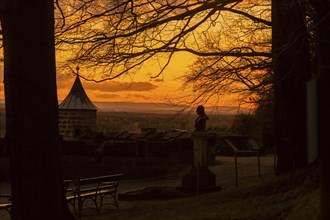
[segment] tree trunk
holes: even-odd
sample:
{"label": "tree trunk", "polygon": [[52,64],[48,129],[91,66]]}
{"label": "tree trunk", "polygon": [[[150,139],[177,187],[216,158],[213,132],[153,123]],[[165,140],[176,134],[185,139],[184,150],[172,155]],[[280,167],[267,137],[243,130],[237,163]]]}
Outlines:
{"label": "tree trunk", "polygon": [[316,15],[314,23],[316,24],[317,42],[318,80],[318,128],[318,140],[320,156],[321,203],[321,215],[324,220],[330,219],[330,161],[328,158],[330,153],[329,138],[330,131],[329,127],[330,121],[330,115],[329,111],[330,101],[329,97],[330,71],[330,31],[329,27],[330,23],[330,18],[329,14],[330,8],[330,2],[325,0],[313,0],[311,2],[316,11]]}
{"label": "tree trunk", "polygon": [[272,29],[273,39],[273,58],[275,78],[275,113],[274,117],[275,121],[275,128],[277,155],[277,165],[276,169],[277,173],[283,173],[295,168],[302,167],[307,164],[307,134],[306,81],[310,78],[309,51],[308,37],[305,22],[305,7],[296,1],[277,0],[272,2],[272,19],[273,25]]}
{"label": "tree trunk", "polygon": [[12,220],[33,219],[73,219],[68,210],[65,199],[60,166],[60,152],[58,130],[58,107],[56,85],[55,51],[54,46],[54,6],[52,0],[1,0],[1,20],[4,44],[4,76],[6,111],[6,142],[10,148],[12,197]]}

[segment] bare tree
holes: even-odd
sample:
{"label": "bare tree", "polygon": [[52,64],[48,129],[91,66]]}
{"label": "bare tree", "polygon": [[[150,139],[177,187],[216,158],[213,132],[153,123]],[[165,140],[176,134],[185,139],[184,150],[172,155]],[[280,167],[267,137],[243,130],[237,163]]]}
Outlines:
{"label": "bare tree", "polygon": [[246,3],[235,8],[226,9],[220,13],[223,15],[217,20],[214,28],[209,32],[205,32],[200,39],[202,43],[199,44],[200,52],[196,62],[190,67],[191,71],[184,76],[185,82],[184,86],[190,87],[192,85],[195,92],[195,98],[192,102],[204,102],[212,99],[216,100],[224,94],[232,94],[234,93],[242,95],[240,101],[254,102],[264,96],[262,94],[270,90],[273,82],[273,75],[271,69],[271,34],[270,13],[270,2],[264,1],[248,3]]}
{"label": "bare tree", "polygon": [[[192,54],[199,58],[191,68],[189,75],[185,78],[186,86],[195,85],[196,98],[192,102],[202,102],[214,95],[236,92],[248,91],[252,93],[266,86],[265,82],[269,83],[269,77],[265,77],[269,72],[264,70],[270,67],[271,58],[270,51],[270,2],[266,0],[243,2],[239,0],[211,1],[194,1],[180,0],[165,1],[161,0],[155,1],[95,1],[80,0],[76,1],[61,1],[62,9],[58,15],[58,21],[57,43],[59,49],[75,51],[72,57],[64,62],[83,65],[95,69],[95,75],[86,76],[89,80],[100,81],[113,79],[125,74],[136,73],[147,61],[159,63],[160,68],[153,77],[159,76],[172,60],[174,53],[183,52]],[[240,86],[239,90],[232,88]]]}

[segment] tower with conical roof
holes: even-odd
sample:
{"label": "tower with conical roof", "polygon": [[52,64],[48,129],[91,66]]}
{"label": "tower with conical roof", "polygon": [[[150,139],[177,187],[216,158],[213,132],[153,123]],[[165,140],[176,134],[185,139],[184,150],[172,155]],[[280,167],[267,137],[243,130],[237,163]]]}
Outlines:
{"label": "tower with conical roof", "polygon": [[[93,103],[88,97],[81,83],[78,72],[73,85],[69,93],[59,106],[59,126],[60,134],[63,138],[67,140],[72,139],[78,139],[82,135],[88,132],[95,131],[96,127],[96,123],[97,107]],[[77,67],[77,72],[79,69]]]}

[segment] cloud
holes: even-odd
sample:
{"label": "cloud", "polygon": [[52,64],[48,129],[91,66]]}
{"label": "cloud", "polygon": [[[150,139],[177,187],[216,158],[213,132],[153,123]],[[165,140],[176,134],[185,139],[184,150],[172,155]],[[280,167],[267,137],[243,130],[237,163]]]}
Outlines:
{"label": "cloud", "polygon": [[[112,92],[133,91],[150,91],[154,90],[158,88],[158,86],[149,82],[124,82],[108,81],[99,83],[84,81],[86,80],[81,79],[81,81],[85,90],[97,90],[103,92]],[[74,82],[73,78],[62,77],[58,77],[57,80],[57,88],[60,89],[71,89],[72,86]]]}
{"label": "cloud", "polygon": [[[109,81],[100,83],[90,82],[81,79],[84,88],[89,98],[94,101],[113,100],[129,101],[144,100],[148,100],[151,98],[140,94],[145,92],[149,93],[156,94],[158,93],[154,91],[159,87],[150,82],[123,82]],[[74,82],[74,79],[68,78],[62,77],[64,78],[58,78],[57,81],[58,96],[59,100],[63,100],[69,92]],[[129,95],[126,94],[129,93]]]}
{"label": "cloud", "polygon": [[110,93],[94,93],[94,96],[97,98],[111,99],[115,99],[120,97],[121,96],[116,94]]}
{"label": "cloud", "polygon": [[98,90],[104,92],[113,92],[132,91],[148,91],[155,90],[158,86],[148,82],[130,82],[132,83],[124,82],[110,82],[96,83],[86,82],[82,84],[86,90]]}
{"label": "cloud", "polygon": [[137,93],[131,93],[129,94],[124,94],[122,97],[123,100],[126,100],[134,102],[138,100],[139,102],[143,102],[154,101],[156,100],[154,96],[150,95],[145,95]]}

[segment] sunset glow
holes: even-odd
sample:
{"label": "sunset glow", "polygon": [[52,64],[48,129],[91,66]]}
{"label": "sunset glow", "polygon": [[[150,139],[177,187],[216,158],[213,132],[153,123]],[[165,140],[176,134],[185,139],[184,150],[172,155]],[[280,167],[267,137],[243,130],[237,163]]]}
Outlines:
{"label": "sunset glow", "polygon": [[[145,2],[141,1],[131,2],[96,1],[89,2],[86,7],[80,8],[80,1],[68,1],[63,2],[61,10],[55,10],[55,32],[56,46],[58,99],[60,103],[68,94],[75,78],[75,67],[80,66],[79,75],[83,77],[81,81],[89,98],[95,102],[127,102],[162,103],[166,102],[196,105],[200,103],[207,106],[241,106],[238,100],[249,100],[249,88],[257,88],[261,81],[255,70],[259,68],[266,69],[271,60],[268,54],[270,50],[270,1],[265,0],[237,2],[189,1],[170,1],[165,4],[160,1]],[[0,86],[0,99],[4,100],[3,82]],[[184,85],[188,75],[190,82]],[[0,80],[3,81],[3,73],[1,73]]]}
{"label": "sunset glow", "polygon": [[[190,92],[181,89],[182,81],[177,78],[189,70],[188,66],[192,64],[193,60],[193,56],[186,54],[179,54],[174,57],[173,61],[165,71],[163,74],[156,78],[150,78],[159,72],[159,67],[156,62],[152,65],[146,65],[133,77],[119,78],[114,80],[97,83],[84,80],[81,80],[86,92],[91,100],[95,102],[128,102],[159,103],[163,103],[169,100],[173,101],[173,102],[184,95],[190,94]],[[60,103],[68,94],[73,84],[75,78],[75,74],[62,73],[58,70],[57,76],[58,99]],[[222,99],[219,105],[236,105],[236,102],[232,98],[234,97],[227,96]],[[1,64],[0,85],[0,100],[4,100],[3,68]],[[80,69],[79,72],[82,76],[86,76],[90,73],[85,69]]]}
{"label": "sunset glow", "polygon": [[[190,55],[181,55],[176,56],[172,63],[165,71],[165,72],[158,77],[151,78],[159,72],[159,67],[157,63],[147,64],[137,73],[132,76],[128,76],[98,83],[90,81],[81,80],[84,87],[88,95],[93,101],[102,102],[145,102],[158,103],[163,102],[167,99],[171,98],[175,99],[183,95],[184,92],[188,93],[190,91],[185,91],[181,90],[182,82],[177,78],[188,70],[188,66],[194,61]],[[58,99],[63,100],[68,93],[72,85],[75,78],[74,72],[70,74],[58,72],[58,82]],[[87,78],[91,73],[86,69],[79,69],[79,74]]]}
{"label": "sunset glow", "polygon": [[[179,54],[174,57],[172,62],[164,72],[163,74],[156,78],[151,78],[158,73],[159,67],[157,63],[146,65],[137,73],[132,77],[119,78],[110,81],[106,81],[98,83],[82,79],[81,81],[90,99],[94,102],[113,102],[158,103],[175,102],[184,96],[189,95],[192,91],[182,90],[182,82],[179,78],[183,74],[189,70],[189,65],[191,65],[193,61],[193,56],[186,54]],[[67,96],[73,84],[75,77],[74,73],[63,73],[59,71],[57,73],[57,79],[58,97],[59,103]],[[235,95],[228,95],[221,98],[219,102],[217,102],[219,106],[238,106],[237,99],[239,98]],[[0,85],[0,100],[4,101],[3,69],[1,64]],[[86,77],[91,73],[86,69],[80,69],[79,74]],[[214,105],[213,101],[208,105]]]}

